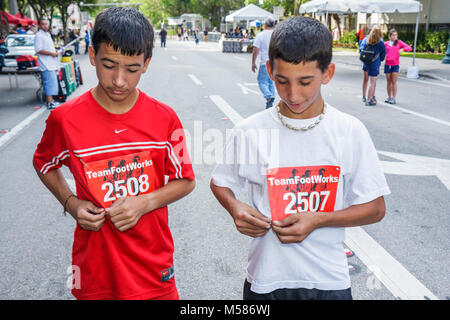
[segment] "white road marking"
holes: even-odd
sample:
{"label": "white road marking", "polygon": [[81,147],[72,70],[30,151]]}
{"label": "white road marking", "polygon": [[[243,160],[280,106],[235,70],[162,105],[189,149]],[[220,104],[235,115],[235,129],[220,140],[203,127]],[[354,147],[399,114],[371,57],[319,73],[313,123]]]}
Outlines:
{"label": "white road marking", "polygon": [[[425,85],[423,84],[439,86],[443,87],[450,88],[450,84],[441,83],[434,81],[427,81],[416,79],[407,78],[406,76],[401,75],[397,78],[400,80],[404,80],[412,82],[414,82],[419,85]],[[362,72],[362,65],[353,64],[349,64],[344,62],[338,61],[332,61],[336,64],[338,64],[343,67],[348,69],[355,70],[361,70]],[[384,74],[380,73],[378,77],[385,77]]]}
{"label": "white road marking", "polygon": [[28,126],[31,122],[37,118],[43,113],[46,111],[46,108],[42,107],[41,108],[34,112],[13,128],[9,132],[4,135],[0,137],[0,148],[21,131]]}
{"label": "white road marking", "polygon": [[243,119],[238,112],[235,111],[221,96],[217,95],[210,95],[210,98],[223,113],[235,124],[239,122]]}
{"label": "white road marking", "polygon": [[413,82],[415,82],[419,85],[423,85],[424,83],[432,85],[439,86],[443,87],[450,88],[450,85],[442,83],[431,81],[426,81],[417,79],[413,79],[405,77],[401,76],[403,77],[399,77],[399,79],[405,80]]}
{"label": "white road marking", "polygon": [[360,227],[354,227],[350,228],[346,228],[346,238],[345,243],[351,248],[361,261],[373,271],[375,275],[395,297],[401,298],[403,300],[424,300],[428,298],[432,300],[438,300],[438,298],[430,291],[406,269],[382,247]]}
{"label": "white road marking", "polygon": [[[360,259],[370,270],[376,270],[374,274],[386,287],[394,296],[403,299],[415,299],[419,300],[430,299],[439,299],[429,290],[407,270],[366,232],[362,227],[354,227],[352,228],[346,228],[346,236],[345,243]],[[211,99],[222,112],[231,120],[236,124],[243,119],[221,96],[215,95],[210,95]],[[382,151],[380,153],[388,156],[393,154]]]}
{"label": "white road marking", "polygon": [[409,113],[416,116],[438,123],[443,125],[450,126],[450,122],[440,119],[436,118],[423,114],[404,108],[400,107],[390,104],[383,102],[380,103],[391,108],[396,109],[403,112]]}
{"label": "white road marking", "polygon": [[436,176],[450,191],[450,160],[421,156],[383,151],[376,151],[380,154],[403,161],[402,162],[386,161],[380,161],[381,167],[384,173],[391,174],[415,176]]}
{"label": "white road marking", "polygon": [[240,83],[236,83],[241,89],[244,95],[245,93],[246,95],[250,92],[251,92],[257,95],[261,95],[261,93],[252,89],[250,89]]}
{"label": "white road marking", "polygon": [[179,59],[175,56],[171,56],[172,59],[176,61]]}
{"label": "white road marking", "polygon": [[202,83],[195,75],[191,74],[187,75],[190,77],[195,84],[201,86],[202,84]]}

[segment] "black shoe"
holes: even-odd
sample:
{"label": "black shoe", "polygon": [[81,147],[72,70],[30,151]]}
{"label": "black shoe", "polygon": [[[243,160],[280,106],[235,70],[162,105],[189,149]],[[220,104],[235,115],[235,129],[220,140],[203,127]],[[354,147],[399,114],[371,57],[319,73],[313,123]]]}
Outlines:
{"label": "black shoe", "polygon": [[55,108],[55,107],[52,103],[51,101],[50,103],[48,102],[45,103],[47,109],[50,110],[56,109]]}

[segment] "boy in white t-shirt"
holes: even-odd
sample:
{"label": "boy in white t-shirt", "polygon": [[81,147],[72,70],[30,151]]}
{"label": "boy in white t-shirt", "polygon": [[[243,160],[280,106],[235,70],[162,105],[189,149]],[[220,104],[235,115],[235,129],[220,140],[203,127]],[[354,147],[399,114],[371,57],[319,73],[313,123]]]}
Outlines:
{"label": "boy in white t-shirt", "polygon": [[[376,150],[365,126],[356,118],[340,111],[324,102],[321,93],[321,86],[327,84],[334,76],[335,66],[332,62],[332,35],[324,25],[310,18],[296,17],[284,21],[275,28],[270,43],[267,69],[275,84],[281,100],[276,108],[271,108],[243,120],[234,128],[225,148],[223,162],[217,165],[212,175],[211,188],[217,199],[233,218],[238,231],[253,238],[248,258],[247,276],[244,285],[244,299],[352,299],[347,261],[342,242],[345,238],[345,227],[359,226],[379,222],[385,215],[385,205],[384,198],[390,191],[379,165]],[[250,205],[235,198],[247,182],[250,186]]]}

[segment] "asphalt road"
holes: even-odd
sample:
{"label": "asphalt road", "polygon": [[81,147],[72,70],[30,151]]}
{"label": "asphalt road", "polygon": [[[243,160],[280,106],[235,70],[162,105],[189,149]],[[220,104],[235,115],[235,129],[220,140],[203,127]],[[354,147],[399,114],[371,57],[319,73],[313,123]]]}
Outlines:
{"label": "asphalt road", "polygon": [[[399,289],[407,295],[416,292],[406,284],[404,274],[411,276],[426,289],[419,292],[431,292],[432,296],[417,295],[417,299],[437,298],[446,300],[450,295],[449,260],[450,194],[450,114],[448,106],[450,84],[443,82],[400,79],[396,108],[380,103],[376,108],[365,107],[361,101],[361,72],[358,63],[337,52],[334,59],[337,65],[335,77],[323,90],[323,95],[328,103],[361,119],[368,128],[380,157],[392,194],[386,197],[387,211],[385,218],[379,223],[361,228],[377,245],[371,247],[361,240],[362,251],[349,259],[349,264],[357,268],[351,275],[353,299],[399,299]],[[210,96],[219,96],[243,118],[263,110],[265,102],[256,84],[256,76],[250,70],[251,54],[220,53],[216,44],[168,41],[166,50],[159,48],[157,41],[150,67],[138,86],[141,90],[174,108],[191,138],[191,154],[198,185],[192,194],[169,207],[170,223],[175,243],[175,275],[181,299],[241,299],[250,239],[238,233],[229,215],[214,199],[209,188],[210,175],[214,167],[214,155],[210,148],[213,137],[233,127],[232,117],[219,109]],[[39,181],[31,164],[33,152],[41,137],[49,111],[45,111],[23,129],[0,147],[0,299],[73,299],[66,283],[69,277],[67,270],[71,264],[71,248],[75,222],[70,216],[64,217],[60,205]],[[36,83],[32,76],[21,76],[18,88],[10,88],[7,75],[0,77],[0,129],[12,129],[28,116],[39,111],[33,108],[39,105],[35,97]],[[96,85],[96,75],[86,56],[79,55],[85,83],[72,96],[79,95]],[[379,78],[376,96],[380,102],[385,99],[385,77]],[[403,268],[392,278],[391,258]],[[381,247],[389,258],[375,254]],[[64,169],[65,177],[72,179],[69,171]]]}

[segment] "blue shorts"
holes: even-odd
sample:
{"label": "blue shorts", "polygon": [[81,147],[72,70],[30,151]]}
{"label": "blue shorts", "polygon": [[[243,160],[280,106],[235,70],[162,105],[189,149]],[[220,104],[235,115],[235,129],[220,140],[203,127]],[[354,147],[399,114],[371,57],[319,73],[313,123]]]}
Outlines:
{"label": "blue shorts", "polygon": [[54,96],[58,95],[59,87],[58,88],[57,70],[44,70],[46,71],[42,71],[42,75],[44,87],[44,91],[46,96]]}
{"label": "blue shorts", "polygon": [[398,73],[399,71],[399,65],[392,66],[386,65],[384,67],[384,71],[385,75],[387,73],[391,73],[395,72]]}
{"label": "blue shorts", "polygon": [[369,73],[368,74],[368,75],[374,77],[378,76],[379,73],[380,63],[373,63],[368,65],[364,64],[362,70]]}

